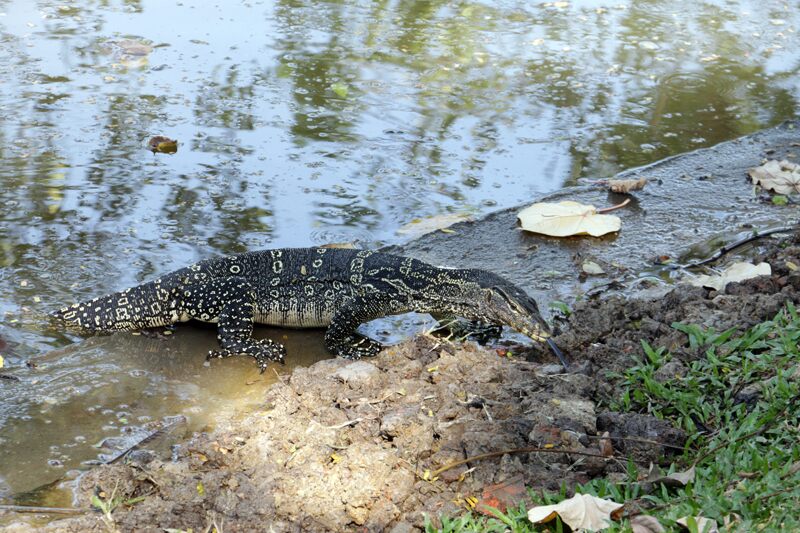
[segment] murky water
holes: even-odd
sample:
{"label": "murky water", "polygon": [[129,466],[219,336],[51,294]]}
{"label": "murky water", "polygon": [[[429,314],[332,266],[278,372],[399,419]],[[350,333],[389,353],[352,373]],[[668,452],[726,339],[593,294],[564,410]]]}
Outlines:
{"label": "murky water", "polygon": [[[574,2],[302,1],[197,2],[0,0],[0,349],[7,371],[22,381],[0,380],[0,496],[18,494],[57,479],[66,471],[110,451],[93,446],[111,437],[142,435],[142,425],[170,416],[187,415],[189,432],[213,423],[215,415],[254,405],[271,374],[258,375],[252,361],[233,359],[204,366],[203,356],[213,341],[213,331],[182,328],[169,340],[122,335],[79,342],[44,327],[37,314],[62,304],[122,288],[214,254],[277,246],[298,246],[356,239],[371,246],[398,240],[397,229],[412,219],[443,214],[479,214],[525,201],[584,176],[599,176],[744,134],[797,115],[799,90],[798,3],[777,1],[578,1]],[[318,333],[274,332],[288,337],[291,364],[306,364],[323,355]],[[145,145],[152,135],[166,135],[180,142],[176,155],[150,154]]]}

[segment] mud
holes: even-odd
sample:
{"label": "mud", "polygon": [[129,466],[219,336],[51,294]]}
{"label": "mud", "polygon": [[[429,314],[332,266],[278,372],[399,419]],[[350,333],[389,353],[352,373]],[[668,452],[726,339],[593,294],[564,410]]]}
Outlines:
{"label": "mud", "polygon": [[[800,301],[800,271],[790,269],[800,263],[800,234],[783,240],[771,239],[759,243],[757,258],[771,263],[773,275],[730,285],[722,292],[680,285],[671,290],[635,298],[608,297],[579,302],[555,339],[574,363],[571,373],[564,373],[549,353],[535,347],[509,346],[486,348],[425,335],[383,351],[377,358],[362,361],[326,360],[300,370],[270,387],[260,408],[238,422],[223,422],[211,433],[198,435],[178,447],[171,461],[141,450],[126,463],[96,468],[79,479],[77,507],[91,508],[91,494],[143,500],[131,506],[121,505],[112,512],[113,526],[125,531],[162,531],[166,528],[201,530],[215,524],[225,531],[416,531],[424,527],[425,516],[455,515],[476,503],[508,504],[525,497],[522,486],[552,491],[623,471],[628,457],[645,467],[651,462],[666,463],[688,435],[664,422],[641,414],[608,412],[609,400],[619,393],[613,373],[629,367],[641,355],[640,341],[667,347],[676,356],[667,374],[680,374],[682,366],[703,354],[689,346],[685,335],[671,327],[672,322],[696,323],[719,330],[746,327],[773,317],[787,301]],[[86,516],[50,523],[49,531],[105,531],[109,527],[96,512]],[[480,454],[531,447],[569,449],[572,453],[522,452],[475,460],[439,473],[435,469]],[[614,457],[603,457],[599,435],[610,432]],[[642,437],[656,444],[621,440],[614,437]],[[8,530],[29,527],[20,522]]]}

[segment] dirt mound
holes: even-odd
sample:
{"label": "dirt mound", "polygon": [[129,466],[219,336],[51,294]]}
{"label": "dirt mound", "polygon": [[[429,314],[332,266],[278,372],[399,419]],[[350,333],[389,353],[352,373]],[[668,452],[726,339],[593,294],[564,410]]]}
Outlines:
{"label": "dirt mound", "polygon": [[[788,299],[797,303],[800,290],[800,248],[795,241],[769,245],[761,258],[771,264],[774,275],[728,285],[724,293],[682,285],[655,297],[632,299],[614,297],[577,304],[556,341],[575,363],[572,372],[565,374],[543,350],[530,353],[531,362],[501,355],[504,351],[422,337],[385,350],[376,358],[362,361],[328,360],[297,371],[267,391],[263,408],[239,422],[226,424],[181,446],[174,461],[164,462],[144,452],[133,456],[130,463],[101,467],[86,474],[80,481],[79,505],[90,508],[93,492],[129,499],[145,497],[133,506],[121,505],[110,514],[120,530],[161,531],[166,528],[201,530],[215,522],[225,531],[413,531],[424,526],[425,515],[457,514],[482,499],[493,502],[496,487],[530,487],[554,490],[624,469],[626,461],[602,456],[601,432],[629,440],[613,439],[614,456],[632,458],[643,465],[662,460],[685,441],[686,434],[664,422],[641,414],[607,412],[608,400],[618,392],[609,373],[623,371],[641,354],[641,342],[667,347],[676,357],[661,369],[675,376],[687,362],[703,355],[701,348],[691,348],[685,334],[672,327],[673,322],[693,323],[717,329],[744,328],[773,317]],[[61,531],[106,530],[106,524],[95,514],[51,524],[50,529]],[[544,450],[500,454],[437,471],[445,465],[481,454],[527,448]],[[571,449],[573,453],[551,453],[555,449]]]}

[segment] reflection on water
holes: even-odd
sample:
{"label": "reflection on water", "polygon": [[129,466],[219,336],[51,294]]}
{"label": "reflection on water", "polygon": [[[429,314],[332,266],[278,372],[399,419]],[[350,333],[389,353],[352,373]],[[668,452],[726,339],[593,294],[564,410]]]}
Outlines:
{"label": "reflection on water", "polygon": [[[186,330],[170,343],[116,336],[63,348],[72,340],[43,328],[39,313],[59,305],[125,287],[211,255],[265,247],[355,240],[370,245],[393,241],[397,227],[415,218],[448,213],[477,214],[522,202],[584,176],[599,176],[741,135],[798,115],[798,11],[783,1],[522,2],[518,1],[267,1],[203,3],[114,0],[106,2],[4,0],[0,5],[0,352],[21,383],[0,381],[0,493],[28,489],[19,472],[48,472],[47,459],[73,464],[98,455],[92,444],[150,419],[192,411],[197,424],[213,419],[214,409],[248,397],[257,388],[242,385],[255,370],[244,360],[203,368],[203,355],[213,341],[211,332]],[[145,148],[148,137],[160,134],[179,139],[176,155],[153,155]]]}

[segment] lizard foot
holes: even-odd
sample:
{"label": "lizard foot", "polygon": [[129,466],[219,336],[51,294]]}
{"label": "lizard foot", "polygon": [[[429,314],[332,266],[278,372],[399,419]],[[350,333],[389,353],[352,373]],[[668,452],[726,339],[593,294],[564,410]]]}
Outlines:
{"label": "lizard foot", "polygon": [[359,359],[362,357],[372,357],[377,355],[383,347],[380,343],[369,338],[358,336],[351,336],[346,339],[334,350],[337,356],[348,359]]}
{"label": "lizard foot", "polygon": [[286,349],[283,345],[269,339],[259,339],[257,340],[239,341],[229,344],[227,347],[220,350],[213,350],[209,352],[207,359],[218,358],[224,358],[239,355],[245,355],[254,357],[261,373],[265,371],[270,361],[274,361],[285,364]]}

